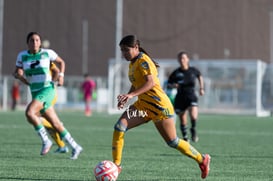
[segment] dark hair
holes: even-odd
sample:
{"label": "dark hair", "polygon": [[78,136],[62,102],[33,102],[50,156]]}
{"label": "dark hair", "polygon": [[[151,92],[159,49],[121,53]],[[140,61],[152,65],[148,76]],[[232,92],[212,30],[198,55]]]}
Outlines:
{"label": "dark hair", "polygon": [[177,56],[178,60],[182,57],[181,56],[185,54],[187,55],[189,54],[185,51],[180,51]]}
{"label": "dark hair", "polygon": [[89,73],[85,73],[83,74],[84,78],[89,77],[91,75]]}
{"label": "dark hair", "polygon": [[34,35],[38,35],[40,38],[41,40],[41,37],[39,33],[37,32],[29,32],[26,39],[26,43],[28,43],[30,38]]}
{"label": "dark hair", "polygon": [[[149,54],[140,46],[140,42],[137,38],[136,35],[128,35],[124,37],[123,37],[119,44],[119,46],[123,45],[133,48],[131,47],[135,47],[137,44],[139,48],[139,52],[140,51],[148,55],[149,57]],[[159,64],[151,58],[151,59],[157,68],[158,66],[159,68]]]}

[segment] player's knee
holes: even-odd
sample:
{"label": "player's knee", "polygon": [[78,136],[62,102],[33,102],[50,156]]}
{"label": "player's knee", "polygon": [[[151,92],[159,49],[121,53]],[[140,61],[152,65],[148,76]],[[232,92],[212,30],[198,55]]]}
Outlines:
{"label": "player's knee", "polygon": [[176,138],[168,142],[167,141],[168,146],[172,147],[173,148],[177,148],[179,142],[179,138],[177,136]]}
{"label": "player's knee", "polygon": [[35,113],[32,109],[28,109],[25,111],[25,115],[27,119],[31,124],[35,118]]}
{"label": "player's knee", "polygon": [[126,132],[127,130],[127,126],[122,123],[120,119],[116,124],[115,123],[114,129],[121,132]]}

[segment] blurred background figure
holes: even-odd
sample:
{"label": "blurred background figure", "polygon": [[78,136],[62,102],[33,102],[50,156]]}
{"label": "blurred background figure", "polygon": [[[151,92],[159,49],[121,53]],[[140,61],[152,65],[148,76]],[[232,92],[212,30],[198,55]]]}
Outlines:
{"label": "blurred background figure", "polygon": [[18,102],[19,102],[20,98],[20,86],[18,81],[16,80],[14,80],[11,91],[12,102],[11,106],[11,110],[14,110],[12,111],[16,110]]}
{"label": "blurred background figure", "polygon": [[180,127],[184,141],[188,141],[187,130],[187,110],[190,117],[191,122],[191,126],[190,130],[191,134],[191,138],[193,142],[197,142],[199,139],[197,135],[196,126],[197,121],[198,117],[198,97],[195,92],[196,82],[195,84],[197,78],[199,85],[199,95],[202,96],[205,94],[204,89],[204,83],[203,78],[200,71],[195,67],[189,65],[190,60],[186,52],[180,51],[177,56],[180,67],[174,70],[169,77],[168,82],[168,88],[177,88],[177,93],[174,102],[175,113],[179,116],[180,120]]}
{"label": "blurred background figure", "polygon": [[92,114],[91,105],[90,105],[92,100],[92,96],[94,92],[96,85],[95,81],[91,79],[90,75],[87,73],[85,74],[84,75],[84,82],[82,84],[81,88],[83,93],[83,97],[85,105],[85,115],[87,116],[91,116]]}

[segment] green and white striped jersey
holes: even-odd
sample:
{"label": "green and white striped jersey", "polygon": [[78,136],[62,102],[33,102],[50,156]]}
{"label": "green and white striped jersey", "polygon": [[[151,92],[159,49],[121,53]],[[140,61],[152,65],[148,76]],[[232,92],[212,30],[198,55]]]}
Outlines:
{"label": "green and white striped jersey", "polygon": [[31,92],[35,92],[40,90],[51,85],[50,83],[52,80],[52,78],[50,70],[50,61],[54,61],[56,60],[58,56],[56,52],[50,49],[45,49],[41,48],[39,52],[35,54],[31,54],[26,50],[19,53],[17,57],[16,64],[17,67],[23,68],[26,78],[30,84],[30,88]]}

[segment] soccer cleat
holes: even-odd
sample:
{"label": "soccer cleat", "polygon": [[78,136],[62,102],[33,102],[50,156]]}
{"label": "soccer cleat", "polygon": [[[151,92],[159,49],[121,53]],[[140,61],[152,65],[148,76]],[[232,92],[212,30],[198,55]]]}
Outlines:
{"label": "soccer cleat", "polygon": [[77,159],[79,155],[83,150],[83,148],[82,147],[78,145],[75,149],[72,150],[72,157],[71,155],[70,159],[75,160]]}
{"label": "soccer cleat", "polygon": [[68,147],[66,146],[62,147],[57,147],[59,148],[55,150],[54,153],[68,153],[69,151]]}
{"label": "soccer cleat", "polygon": [[195,135],[195,136],[192,137],[192,141],[194,142],[198,142],[199,141],[199,137]]}
{"label": "soccer cleat", "polygon": [[46,155],[50,150],[51,147],[53,143],[49,140],[48,141],[43,143],[41,151],[40,155],[41,154],[42,155]]}
{"label": "soccer cleat", "polygon": [[204,179],[208,176],[210,169],[210,162],[211,158],[209,154],[205,154],[204,156],[203,154],[203,162],[199,164],[199,166],[201,170],[201,178]]}
{"label": "soccer cleat", "polygon": [[190,129],[191,133],[192,137],[191,137],[193,142],[198,142],[199,138],[197,135],[197,133],[195,129],[196,128],[192,128]]}
{"label": "soccer cleat", "polygon": [[90,111],[85,111],[85,116],[89,117],[92,116],[92,112]]}

